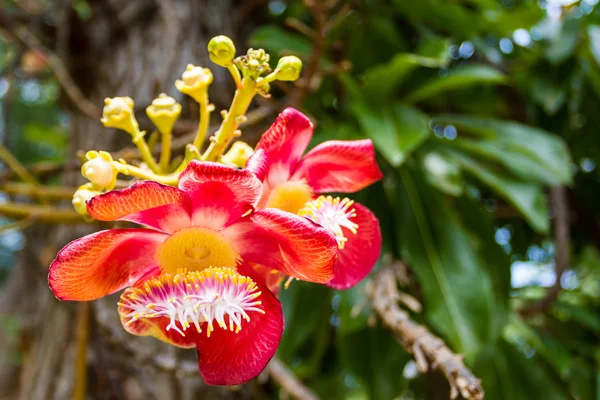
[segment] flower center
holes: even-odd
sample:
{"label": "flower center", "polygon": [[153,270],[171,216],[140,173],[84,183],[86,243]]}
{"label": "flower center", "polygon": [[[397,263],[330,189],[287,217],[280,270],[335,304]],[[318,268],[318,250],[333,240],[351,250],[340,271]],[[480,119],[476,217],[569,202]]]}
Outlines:
{"label": "flower center", "polygon": [[338,243],[338,248],[343,249],[347,240],[341,227],[346,228],[355,235],[359,226],[350,220],[356,216],[356,210],[350,208],[355,202],[347,198],[341,199],[338,197],[334,198],[331,196],[319,196],[316,200],[308,202],[298,213],[298,215],[307,217],[331,232],[335,237]]}
{"label": "flower center", "polygon": [[303,180],[298,180],[296,181],[288,181],[280,183],[274,186],[269,196],[265,207],[270,208],[275,208],[296,214],[308,202],[312,199],[312,188]]}
{"label": "flower center", "polygon": [[158,277],[145,282],[143,288],[137,288],[122,295],[119,303],[120,311],[124,318],[125,324],[129,325],[140,319],[149,319],[167,317],[170,321],[166,328],[167,332],[172,329],[184,336],[187,329],[193,324],[198,333],[202,332],[202,324],[206,323],[205,329],[208,337],[214,329],[213,322],[223,329],[238,333],[242,328],[242,320],[250,321],[249,312],[266,313],[259,307],[263,302],[255,300],[261,295],[254,281],[230,268],[208,268],[202,271],[187,272],[181,269],[177,274],[163,274]]}
{"label": "flower center", "polygon": [[173,234],[164,242],[158,247],[155,257],[160,267],[167,273],[174,273],[181,269],[185,269],[189,271],[200,271],[208,267],[214,266],[221,267],[235,267],[239,259],[239,255],[222,235],[212,229],[196,227],[189,227],[181,230]]}

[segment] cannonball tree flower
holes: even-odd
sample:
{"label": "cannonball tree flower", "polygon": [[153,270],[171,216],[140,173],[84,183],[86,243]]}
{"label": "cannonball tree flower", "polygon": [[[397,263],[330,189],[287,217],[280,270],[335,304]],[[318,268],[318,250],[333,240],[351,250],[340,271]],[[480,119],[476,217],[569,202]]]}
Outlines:
{"label": "cannonball tree flower", "polygon": [[94,233],[71,242],[61,250],[50,267],[49,284],[56,297],[62,300],[93,300],[127,288],[121,296],[118,309],[124,328],[134,335],[149,335],[180,347],[197,349],[200,373],[207,384],[226,385],[240,384],[258,375],[276,351],[284,326],[281,305],[267,287],[267,278],[253,269],[275,270],[300,279],[323,283],[332,279],[336,245],[335,239],[327,230],[304,218],[276,209],[255,210],[262,193],[262,184],[251,171],[215,163],[192,161],[180,176],[178,188],[167,186],[151,181],[141,181],[126,189],[112,191],[93,197],[87,204],[87,210],[93,218],[105,221],[124,220],[144,225],[149,228],[110,229]]}
{"label": "cannonball tree flower", "polygon": [[247,168],[253,171],[263,182],[263,194],[258,208],[276,208],[305,216],[327,229],[336,237],[339,249],[335,265],[335,277],[326,284],[331,288],[346,289],[355,285],[369,273],[379,257],[381,249],[381,235],[378,220],[369,209],[346,198],[342,199],[318,194],[334,192],[349,193],[358,191],[383,178],[376,162],[372,140],[337,141],[331,140],[318,145],[303,156],[313,134],[313,128],[309,119],[300,112],[292,108],[287,108],[278,117],[272,126],[264,133],[256,147],[256,153],[248,160]]}

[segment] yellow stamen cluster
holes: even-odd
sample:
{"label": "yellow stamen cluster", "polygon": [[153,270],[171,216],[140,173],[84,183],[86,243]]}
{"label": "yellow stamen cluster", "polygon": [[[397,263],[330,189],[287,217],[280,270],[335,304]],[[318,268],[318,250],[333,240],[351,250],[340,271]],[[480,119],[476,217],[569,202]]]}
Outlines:
{"label": "yellow stamen cluster", "polygon": [[351,208],[354,203],[354,201],[347,198],[341,199],[338,197],[334,198],[331,196],[320,196],[315,200],[308,202],[298,213],[298,215],[306,217],[312,220],[331,232],[335,237],[338,243],[338,248],[343,249],[348,239],[345,235],[342,228],[346,228],[353,234],[357,234],[358,225],[350,220],[357,215],[355,209]]}

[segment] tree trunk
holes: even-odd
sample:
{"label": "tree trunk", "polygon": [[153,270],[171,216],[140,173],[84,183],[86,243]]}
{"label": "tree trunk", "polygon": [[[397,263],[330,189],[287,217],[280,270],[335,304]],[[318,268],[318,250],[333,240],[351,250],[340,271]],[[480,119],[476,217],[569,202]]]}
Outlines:
{"label": "tree trunk", "polygon": [[[47,268],[58,250],[69,241],[91,231],[91,227],[70,228],[62,226],[51,229],[36,227],[28,229],[26,247],[20,263],[14,270],[0,296],[0,318],[17,318],[21,334],[14,336],[0,333],[0,397],[28,400],[69,399],[88,382],[81,398],[106,399],[213,399],[250,398],[258,386],[250,384],[237,389],[213,387],[203,385],[196,368],[195,350],[180,350],[154,339],[129,335],[121,327],[117,317],[116,296],[100,300],[88,305],[56,301],[47,285]],[[164,91],[183,102],[185,111],[192,108],[174,88],[173,83],[181,74],[188,63],[209,65],[206,46],[209,39],[218,34],[236,36],[230,19],[232,0],[97,0],[91,1],[92,17],[83,23],[74,18],[60,27],[63,36],[68,39],[65,56],[75,81],[93,103],[101,107],[105,97],[128,96],[134,98],[139,118],[144,129],[144,109],[156,95]],[[80,150],[115,150],[127,143],[127,134],[105,129],[99,122],[74,111],[72,122],[72,157]],[[224,70],[214,67],[215,85],[220,91],[211,91],[211,101],[222,107],[230,100],[233,90]],[[66,177],[66,184],[83,184],[82,178],[74,173]],[[84,354],[87,366],[75,368]],[[14,354],[17,347],[21,354]]]}

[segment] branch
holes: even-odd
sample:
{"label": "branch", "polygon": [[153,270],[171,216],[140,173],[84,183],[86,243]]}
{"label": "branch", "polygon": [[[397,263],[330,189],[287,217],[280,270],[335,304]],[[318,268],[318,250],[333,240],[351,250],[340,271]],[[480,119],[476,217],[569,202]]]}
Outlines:
{"label": "branch", "polygon": [[46,199],[66,199],[70,200],[77,189],[76,187],[54,186],[47,186],[43,185],[35,186],[25,183],[8,182],[4,183],[0,183],[0,191],[8,194],[19,195],[23,195],[37,197],[42,197]]}
{"label": "branch", "polygon": [[393,332],[397,339],[408,352],[414,354],[420,372],[427,372],[430,365],[439,368],[445,375],[450,385],[451,390],[450,395],[451,399],[455,399],[459,394],[466,399],[473,400],[481,400],[484,396],[484,392],[480,382],[464,364],[461,356],[453,353],[441,339],[429,332],[427,328],[411,320],[408,313],[398,307],[399,292],[396,285],[397,277],[396,267],[392,265],[380,270],[367,285],[367,293],[373,308],[387,327]]}
{"label": "branch", "polygon": [[550,287],[544,298],[535,303],[530,304],[519,310],[520,314],[524,316],[530,316],[547,310],[556,300],[561,289],[561,278],[566,269],[569,267],[570,245],[569,209],[567,197],[567,192],[565,186],[557,186],[552,188],[550,193],[554,209],[556,213],[554,220],[554,238],[556,247],[555,266],[556,281],[552,287]]}
{"label": "branch", "polygon": [[58,208],[47,206],[9,203],[0,203],[0,215],[16,219],[30,219],[35,220],[36,223],[57,224],[75,224],[84,222],[83,217],[76,213],[75,210]]}
{"label": "branch", "polygon": [[0,13],[0,25],[3,27],[7,34],[13,37],[20,43],[28,48],[42,52],[45,56],[49,66],[52,70],[58,82],[75,106],[85,115],[95,120],[99,119],[101,115],[101,110],[84,95],[71,76],[60,58],[54,53],[50,49],[46,48],[36,36],[24,26],[15,27],[12,20],[4,14]]}
{"label": "branch", "polygon": [[274,357],[268,365],[268,372],[272,379],[280,385],[288,394],[297,399],[302,400],[319,400],[318,396],[301,382],[289,368],[280,360]]}

